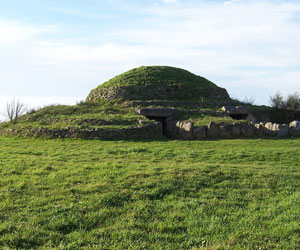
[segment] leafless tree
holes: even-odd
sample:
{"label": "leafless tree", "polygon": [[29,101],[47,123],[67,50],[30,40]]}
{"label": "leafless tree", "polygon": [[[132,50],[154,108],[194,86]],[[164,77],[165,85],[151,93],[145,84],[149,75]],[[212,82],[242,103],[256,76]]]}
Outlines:
{"label": "leafless tree", "polygon": [[20,116],[24,114],[26,111],[26,105],[19,100],[12,99],[12,100],[7,102],[3,115],[11,121],[9,122],[16,123],[17,123],[18,120]]}
{"label": "leafless tree", "polygon": [[255,103],[255,99],[250,97],[245,97],[242,102],[243,103],[249,105],[254,105]]}

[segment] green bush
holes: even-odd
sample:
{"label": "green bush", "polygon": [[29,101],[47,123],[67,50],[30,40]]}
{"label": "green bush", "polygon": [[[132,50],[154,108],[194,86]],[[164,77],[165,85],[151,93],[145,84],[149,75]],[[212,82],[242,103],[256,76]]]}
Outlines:
{"label": "green bush", "polygon": [[279,109],[291,110],[295,110],[300,109],[300,95],[296,92],[287,96],[285,100],[280,92],[277,92],[274,96],[270,96],[270,103],[272,107]]}

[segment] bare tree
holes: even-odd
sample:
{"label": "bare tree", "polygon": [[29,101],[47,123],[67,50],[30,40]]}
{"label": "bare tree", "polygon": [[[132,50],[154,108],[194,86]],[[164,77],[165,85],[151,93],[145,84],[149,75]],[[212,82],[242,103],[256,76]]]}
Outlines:
{"label": "bare tree", "polygon": [[14,123],[18,123],[17,122],[20,116],[24,114],[26,111],[26,105],[19,100],[12,99],[12,100],[7,102],[4,113],[3,115],[10,120],[10,122]]}
{"label": "bare tree", "polygon": [[250,97],[246,97],[242,100],[244,101],[240,101],[243,103],[247,105],[254,105],[255,103],[255,99]]}

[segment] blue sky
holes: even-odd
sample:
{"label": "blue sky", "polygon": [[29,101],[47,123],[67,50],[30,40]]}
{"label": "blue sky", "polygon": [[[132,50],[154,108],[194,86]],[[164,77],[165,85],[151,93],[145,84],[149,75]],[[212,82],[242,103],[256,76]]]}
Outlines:
{"label": "blue sky", "polygon": [[280,90],[284,95],[300,91],[300,1],[231,0],[226,1],[192,0],[148,0],[144,1],[104,0],[0,0],[0,109],[13,97],[20,98],[31,107],[54,103],[74,103],[85,98],[91,89],[114,76],[132,68],[144,65],[168,65],[184,68],[194,73],[205,77],[228,90],[231,96],[242,99],[246,97],[255,99],[257,104],[268,104],[269,96]]}

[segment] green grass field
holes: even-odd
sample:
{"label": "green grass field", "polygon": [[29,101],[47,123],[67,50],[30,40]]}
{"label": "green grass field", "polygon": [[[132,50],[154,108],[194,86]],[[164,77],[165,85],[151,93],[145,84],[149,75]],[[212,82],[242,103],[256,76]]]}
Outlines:
{"label": "green grass field", "polygon": [[0,137],[0,249],[192,249],[300,249],[300,139],[268,140],[261,139],[245,140],[194,141],[97,141],[87,141],[74,139],[60,140],[25,139]]}

